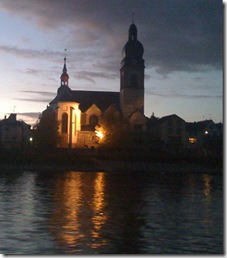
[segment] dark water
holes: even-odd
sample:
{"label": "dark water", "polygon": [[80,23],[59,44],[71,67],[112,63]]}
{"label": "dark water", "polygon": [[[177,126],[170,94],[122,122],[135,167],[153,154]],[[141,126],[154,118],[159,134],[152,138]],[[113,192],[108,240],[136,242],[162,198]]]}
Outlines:
{"label": "dark water", "polygon": [[205,174],[170,175],[162,173],[153,175],[123,175],[98,172],[94,173],[72,172],[61,173],[57,172],[6,172],[0,171],[0,253],[7,254],[138,254],[218,254],[223,253],[223,199],[222,176]]}

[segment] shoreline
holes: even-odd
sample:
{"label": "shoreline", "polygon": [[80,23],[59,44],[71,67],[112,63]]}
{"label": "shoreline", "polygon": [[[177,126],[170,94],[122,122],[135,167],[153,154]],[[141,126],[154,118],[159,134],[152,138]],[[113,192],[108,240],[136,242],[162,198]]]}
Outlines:
{"label": "shoreline", "polygon": [[204,165],[199,164],[179,163],[164,163],[160,162],[148,161],[128,161],[110,160],[106,160],[94,158],[88,161],[80,161],[74,164],[66,164],[48,163],[36,164],[38,163],[26,164],[14,164],[4,163],[0,165],[0,170],[11,171],[15,171],[22,170],[27,171],[62,172],[74,171],[77,172],[102,172],[118,174],[131,173],[149,174],[156,173],[205,173],[219,175],[223,175],[224,168],[218,167],[208,167]]}

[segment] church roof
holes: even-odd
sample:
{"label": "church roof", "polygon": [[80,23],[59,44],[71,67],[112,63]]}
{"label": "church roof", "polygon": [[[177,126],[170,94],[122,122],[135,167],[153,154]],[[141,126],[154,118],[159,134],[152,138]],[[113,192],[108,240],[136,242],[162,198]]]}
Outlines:
{"label": "church roof", "polygon": [[72,93],[76,102],[80,103],[80,108],[82,112],[83,112],[89,108],[90,106],[94,104],[102,110],[104,111],[105,110],[112,104],[120,105],[119,104],[119,92],[113,92],[95,91],[72,91]]}
{"label": "church roof", "polygon": [[59,86],[58,92],[56,96],[50,103],[51,104],[58,102],[75,102],[74,97],[70,88],[66,86],[61,86],[60,88]]}
{"label": "church roof", "polygon": [[52,104],[58,102],[75,102],[80,103],[80,108],[82,112],[86,111],[88,108],[94,104],[103,111],[107,109],[110,105],[114,104],[119,107],[119,92],[115,92],[95,91],[90,91],[74,90],[70,90],[69,87],[66,91],[66,89],[62,91],[56,96],[54,100],[49,103]]}

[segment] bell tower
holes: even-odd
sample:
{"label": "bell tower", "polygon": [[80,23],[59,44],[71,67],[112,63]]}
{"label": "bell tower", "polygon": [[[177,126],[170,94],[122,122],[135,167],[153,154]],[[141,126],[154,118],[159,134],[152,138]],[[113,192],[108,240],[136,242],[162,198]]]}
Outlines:
{"label": "bell tower", "polygon": [[132,23],[129,28],[128,35],[128,40],[123,48],[122,53],[123,58],[121,62],[120,75],[120,104],[123,115],[126,118],[136,111],[140,111],[144,115],[144,67],[145,69],[143,56],[144,50],[143,45],[137,39],[137,29],[136,24]]}
{"label": "bell tower", "polygon": [[64,57],[64,63],[62,73],[60,79],[60,87],[58,89],[57,93],[58,95],[62,92],[66,90],[68,90],[66,91],[70,90],[68,83],[69,85],[69,76],[67,72],[66,63],[66,57]]}
{"label": "bell tower", "polygon": [[68,83],[69,77],[67,73],[66,62],[66,56],[64,59],[64,64],[62,72],[63,70],[63,72],[60,78],[61,80],[61,86],[66,85],[64,86],[68,86]]}

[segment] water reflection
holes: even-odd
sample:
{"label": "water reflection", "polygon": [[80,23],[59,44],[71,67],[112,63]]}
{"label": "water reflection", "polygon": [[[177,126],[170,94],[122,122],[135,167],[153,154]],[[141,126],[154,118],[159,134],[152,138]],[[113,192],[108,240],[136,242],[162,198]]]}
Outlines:
{"label": "water reflection", "polygon": [[181,173],[172,175],[164,174],[154,174],[148,175],[136,174],[112,174],[97,172],[93,173],[73,172],[58,173],[42,171],[10,174],[2,174],[0,178],[0,230],[1,234],[0,253],[10,254],[92,254],[96,253],[103,254],[184,254],[188,253],[199,254],[223,253],[223,200],[222,177],[206,174],[187,174]]}
{"label": "water reflection", "polygon": [[211,188],[211,184],[212,176],[207,174],[203,174],[204,188],[204,195],[206,196],[208,200],[210,200]]}
{"label": "water reflection", "polygon": [[65,244],[70,246],[75,244],[78,239],[82,237],[79,231],[79,222],[78,224],[79,209],[81,205],[82,192],[81,191],[81,175],[76,173],[67,173],[64,178],[58,178],[55,183],[55,192],[53,198],[54,200],[53,215],[51,223],[52,225],[51,229],[61,244]]}
{"label": "water reflection", "polygon": [[105,205],[106,205],[104,197],[104,189],[105,183],[104,179],[105,175],[104,173],[98,173],[96,178],[94,182],[94,196],[92,206],[94,215],[92,218],[93,225],[92,232],[92,240],[91,246],[92,248],[96,248],[105,244],[107,240],[103,239],[99,243],[95,240],[101,237],[100,230],[105,223],[107,219],[107,217],[105,214]]}
{"label": "water reflection", "polygon": [[91,238],[90,245],[93,248],[98,247],[106,242],[97,242],[97,240],[100,236],[100,230],[107,218],[104,212],[105,205],[104,194],[104,185],[105,187],[104,173],[99,173],[83,175],[83,181],[81,178],[81,173],[71,172],[67,172],[63,178],[59,178],[56,182],[55,187],[56,190],[53,196],[54,202],[53,216],[51,222],[52,233],[58,240],[61,245],[72,247],[76,247],[79,241],[83,243],[83,239],[86,235],[86,239]]}
{"label": "water reflection", "polygon": [[210,229],[214,226],[214,219],[212,215],[211,202],[211,194],[212,186],[211,184],[212,180],[212,176],[207,174],[203,174],[202,176],[203,184],[203,195],[204,193],[203,204],[204,210],[205,210],[203,218],[201,220],[202,223],[201,223],[207,235],[211,234],[211,230]]}

